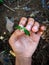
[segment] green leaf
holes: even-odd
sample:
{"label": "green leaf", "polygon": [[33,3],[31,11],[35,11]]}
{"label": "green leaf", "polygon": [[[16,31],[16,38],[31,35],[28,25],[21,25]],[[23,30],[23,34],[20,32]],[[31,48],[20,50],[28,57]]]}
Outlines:
{"label": "green leaf", "polygon": [[3,0],[0,0],[0,3],[3,3]]}
{"label": "green leaf", "polygon": [[30,32],[24,27],[18,26],[14,27],[20,30],[23,30],[25,34],[30,36]]}
{"label": "green leaf", "polygon": [[22,30],[22,27],[17,25],[18,26],[14,27],[20,30]]}
{"label": "green leaf", "polygon": [[28,30],[24,29],[25,34],[30,36],[30,32]]}

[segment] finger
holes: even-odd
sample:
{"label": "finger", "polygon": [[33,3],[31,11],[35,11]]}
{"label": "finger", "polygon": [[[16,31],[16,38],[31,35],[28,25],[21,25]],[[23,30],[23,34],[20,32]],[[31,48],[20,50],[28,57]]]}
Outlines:
{"label": "finger", "polygon": [[23,17],[22,17],[19,24],[21,26],[25,26],[26,22],[27,22],[27,18]]}
{"label": "finger", "polygon": [[35,32],[37,32],[39,30],[39,26],[40,26],[38,22],[35,22],[34,26],[32,27],[32,31]]}
{"label": "finger", "polygon": [[29,18],[28,21],[27,26],[26,24],[26,28],[29,32],[30,31],[34,23],[34,19],[33,18]]}
{"label": "finger", "polygon": [[45,29],[46,31],[46,26],[43,25],[39,28],[44,31]]}
{"label": "finger", "polygon": [[46,27],[45,26],[41,26],[38,32],[39,35],[41,36],[46,29]]}

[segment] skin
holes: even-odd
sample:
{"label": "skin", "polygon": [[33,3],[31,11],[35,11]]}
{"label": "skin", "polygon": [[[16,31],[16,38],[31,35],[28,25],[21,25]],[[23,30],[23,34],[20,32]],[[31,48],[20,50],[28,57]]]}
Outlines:
{"label": "skin", "polygon": [[[39,43],[40,38],[42,34],[45,29],[45,27],[43,26],[40,27],[40,24],[32,18],[30,18],[27,20],[27,18],[23,17],[22,17],[19,23],[20,26],[25,26],[28,31],[30,32],[30,36],[25,35],[23,31],[17,30],[15,30],[15,31],[11,36],[9,40],[9,43],[16,55],[16,60],[17,58],[16,65],[32,65],[31,64],[31,58],[37,47]],[[27,22],[27,25],[26,23]],[[35,34],[35,32],[36,32],[36,33]],[[19,64],[19,63],[20,63],[21,64]]]}

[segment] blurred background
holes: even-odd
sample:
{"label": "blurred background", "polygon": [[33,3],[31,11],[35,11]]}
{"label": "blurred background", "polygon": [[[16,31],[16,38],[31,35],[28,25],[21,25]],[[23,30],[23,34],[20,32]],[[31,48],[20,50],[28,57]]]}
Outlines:
{"label": "blurred background", "polygon": [[14,31],[15,31],[15,27],[19,22],[21,17],[23,17],[23,16],[28,18],[31,17],[33,18],[41,24],[46,26],[46,32],[45,30],[41,38],[38,46],[37,49],[32,57],[32,65],[49,65],[49,0],[0,0],[0,65],[14,65],[15,61],[15,56],[9,44],[8,43],[9,38]]}

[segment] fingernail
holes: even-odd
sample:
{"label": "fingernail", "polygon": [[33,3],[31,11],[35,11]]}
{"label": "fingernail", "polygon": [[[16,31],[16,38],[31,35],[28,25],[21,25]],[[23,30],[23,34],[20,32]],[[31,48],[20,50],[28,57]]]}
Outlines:
{"label": "fingernail", "polygon": [[41,26],[41,30],[46,30],[46,27],[45,26]]}
{"label": "fingernail", "polygon": [[26,29],[30,31],[31,29],[31,25],[27,25],[26,28]]}
{"label": "fingernail", "polygon": [[38,26],[34,26],[32,29],[33,32],[37,32],[39,27]]}

